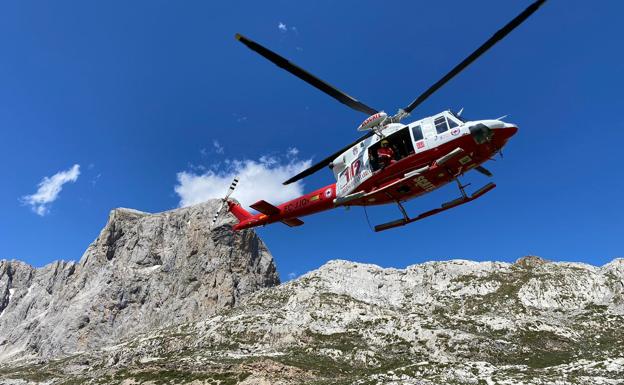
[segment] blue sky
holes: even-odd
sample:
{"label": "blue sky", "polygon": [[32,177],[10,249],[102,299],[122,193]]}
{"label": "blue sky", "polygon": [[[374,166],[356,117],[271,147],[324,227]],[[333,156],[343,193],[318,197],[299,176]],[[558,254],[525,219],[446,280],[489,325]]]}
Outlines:
{"label": "blue sky", "polygon": [[[0,179],[0,258],[16,258],[40,266],[59,258],[77,259],[98,234],[113,207],[130,207],[154,213],[179,206],[182,198],[176,191],[179,173],[193,177],[209,174],[224,179],[236,168],[257,167],[266,169],[266,181],[308,161],[320,159],[357,137],[356,127],[366,116],[351,110],[281,70],[233,40],[237,31],[268,46],[311,72],[375,108],[392,112],[408,103],[530,3],[526,1],[304,2],[149,1],[110,1],[8,1],[0,3]],[[376,234],[369,229],[362,208],[340,209],[303,219],[307,224],[294,230],[278,224],[258,230],[276,259],[282,278],[307,271],[336,258],[400,267],[428,260],[455,258],[511,261],[531,253],[551,259],[581,261],[599,265],[623,254],[624,209],[621,150],[623,141],[624,73],[620,26],[624,3],[616,1],[593,2],[552,0],[512,34],[413,112],[414,119],[447,109],[465,107],[464,116],[477,120],[505,115],[521,129],[506,148],[505,158],[488,164],[499,187],[475,202],[400,229]],[[24,197],[34,194],[43,178],[62,172],[63,187],[54,200],[36,213]],[[453,185],[406,204],[412,215],[432,208],[458,195]],[[368,209],[372,225],[400,216],[396,207]],[[328,169],[305,180],[305,192],[333,181]],[[463,179],[477,188],[488,180],[474,172]],[[277,195],[263,198],[278,204]]]}

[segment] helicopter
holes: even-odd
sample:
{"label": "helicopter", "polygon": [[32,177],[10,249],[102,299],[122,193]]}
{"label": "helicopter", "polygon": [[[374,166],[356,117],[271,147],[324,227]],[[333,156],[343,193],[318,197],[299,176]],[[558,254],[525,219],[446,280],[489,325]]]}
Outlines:
{"label": "helicopter", "polygon": [[[358,127],[358,131],[366,131],[365,135],[284,182],[284,186],[297,181],[327,167],[333,171],[336,182],[276,206],[263,199],[249,206],[259,214],[252,214],[230,197],[239,181],[235,178],[212,221],[212,227],[225,206],[240,221],[231,227],[234,231],[280,222],[294,228],[304,224],[300,217],[339,207],[397,204],[403,217],[374,227],[376,232],[403,226],[475,200],[495,188],[495,184],[490,182],[469,195],[459,178],[472,169],[492,178],[492,173],[481,165],[500,153],[510,138],[517,133],[518,127],[501,119],[467,120],[461,117],[462,111],[456,112],[449,110],[405,124],[401,123],[416,107],[525,21],[543,5],[546,0],[537,0],[494,34],[489,39],[408,105],[392,116],[370,107],[299,67],[271,50],[240,34],[234,35],[238,41],[278,66],[349,107],[368,116]],[[402,204],[411,199],[424,195],[452,182],[457,184],[461,196],[411,218]]]}

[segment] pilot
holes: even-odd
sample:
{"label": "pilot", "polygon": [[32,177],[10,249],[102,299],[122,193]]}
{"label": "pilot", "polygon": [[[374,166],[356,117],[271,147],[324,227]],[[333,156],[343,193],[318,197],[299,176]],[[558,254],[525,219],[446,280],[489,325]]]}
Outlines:
{"label": "pilot", "polygon": [[394,157],[394,152],[390,146],[388,141],[384,139],[381,141],[381,145],[377,151],[377,156],[382,169],[395,162]]}

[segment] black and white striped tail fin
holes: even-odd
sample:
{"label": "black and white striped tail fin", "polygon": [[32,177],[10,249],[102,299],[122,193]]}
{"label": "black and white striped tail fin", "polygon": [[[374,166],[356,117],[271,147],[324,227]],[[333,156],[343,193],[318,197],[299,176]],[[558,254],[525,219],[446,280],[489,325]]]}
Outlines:
{"label": "black and white striped tail fin", "polygon": [[210,225],[211,230],[212,229],[228,200],[228,199],[234,191],[239,181],[237,177],[236,176],[230,185],[227,193],[225,197],[222,199],[221,204],[215,214]]}

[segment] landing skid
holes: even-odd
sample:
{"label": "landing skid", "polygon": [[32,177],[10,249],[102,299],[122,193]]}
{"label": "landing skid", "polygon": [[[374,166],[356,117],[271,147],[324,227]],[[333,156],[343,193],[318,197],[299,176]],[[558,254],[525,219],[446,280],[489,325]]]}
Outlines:
{"label": "landing skid", "polygon": [[442,204],[441,207],[423,213],[414,218],[409,218],[403,206],[398,201],[399,208],[403,214],[403,218],[382,224],[375,226],[375,231],[378,232],[397,227],[403,226],[430,216],[475,200],[496,187],[495,183],[489,183],[468,197],[463,188],[467,186],[463,186],[458,182],[462,196],[454,200]]}

